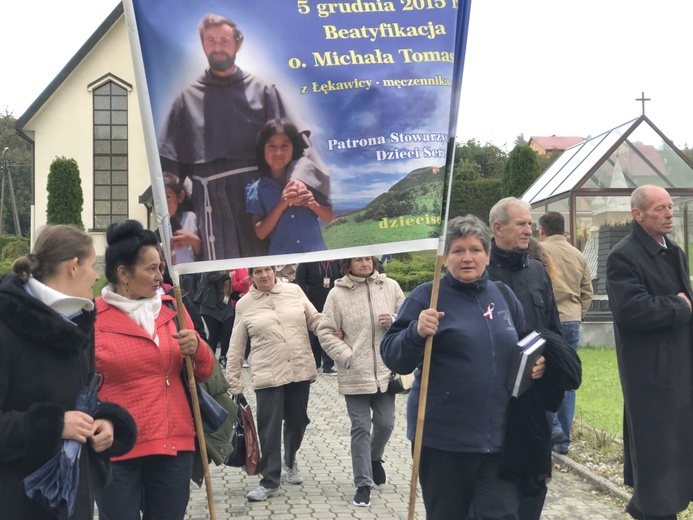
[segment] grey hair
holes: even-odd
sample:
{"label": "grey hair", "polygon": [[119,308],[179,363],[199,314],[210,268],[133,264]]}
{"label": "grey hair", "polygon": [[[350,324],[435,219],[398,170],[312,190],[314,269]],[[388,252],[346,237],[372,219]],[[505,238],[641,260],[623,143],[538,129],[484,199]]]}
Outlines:
{"label": "grey hair", "polygon": [[495,222],[505,225],[509,223],[509,215],[508,211],[509,207],[514,205],[531,212],[531,205],[525,201],[522,200],[515,197],[507,197],[498,201],[491,209],[489,213],[489,224],[492,228]]}
{"label": "grey hair", "polygon": [[637,209],[644,210],[648,204],[648,195],[651,195],[652,189],[662,189],[666,191],[665,189],[655,185],[645,185],[637,187],[632,193],[630,202],[631,209]]}
{"label": "grey hair", "polygon": [[646,186],[640,186],[635,189],[631,194],[630,203],[631,209],[643,209],[646,201]]}
{"label": "grey hair", "polygon": [[446,240],[445,245],[444,254],[447,255],[453,242],[457,239],[472,236],[478,238],[487,254],[489,254],[491,247],[491,240],[487,227],[482,220],[471,214],[466,214],[468,215],[456,217],[450,220],[447,225]]}

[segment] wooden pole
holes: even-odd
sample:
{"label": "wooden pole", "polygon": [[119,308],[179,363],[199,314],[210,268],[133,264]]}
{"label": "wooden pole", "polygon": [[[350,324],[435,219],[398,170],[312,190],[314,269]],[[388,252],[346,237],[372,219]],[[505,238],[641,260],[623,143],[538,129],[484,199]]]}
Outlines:
{"label": "wooden pole", "polygon": [[[213,491],[210,473],[203,427],[198,397],[192,360],[192,356],[186,354],[185,359],[185,365],[192,405],[193,415],[201,457],[210,517],[211,520],[216,520],[216,514],[213,496]],[[174,292],[176,301],[178,316],[180,330],[187,330],[187,323],[180,285],[174,285]]]}
{"label": "wooden pole", "polygon": [[[413,455],[412,474],[410,484],[409,506],[408,513],[408,520],[414,520],[416,496],[417,494],[417,484],[423,435],[428,386],[430,370],[430,365],[433,343],[433,335],[426,337],[422,369],[419,401],[413,451]],[[441,272],[444,261],[444,256],[439,254],[436,259],[430,304],[430,308],[436,309],[438,300]]]}

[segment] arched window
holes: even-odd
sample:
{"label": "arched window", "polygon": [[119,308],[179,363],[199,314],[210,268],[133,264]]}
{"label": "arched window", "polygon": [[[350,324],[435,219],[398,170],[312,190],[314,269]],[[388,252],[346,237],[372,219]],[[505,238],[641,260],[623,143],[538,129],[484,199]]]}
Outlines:
{"label": "arched window", "polygon": [[127,90],[110,81],[93,90],[93,125],[94,147],[94,229],[105,229],[113,222],[119,222],[128,218],[128,107]]}

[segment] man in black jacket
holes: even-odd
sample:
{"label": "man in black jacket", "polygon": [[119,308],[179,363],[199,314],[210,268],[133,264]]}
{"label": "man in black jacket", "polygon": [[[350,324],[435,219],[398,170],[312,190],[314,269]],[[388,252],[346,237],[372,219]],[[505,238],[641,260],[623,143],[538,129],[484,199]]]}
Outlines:
{"label": "man in black jacket", "polygon": [[494,205],[489,214],[489,222],[494,234],[488,270],[492,280],[503,282],[511,288],[522,304],[528,329],[548,329],[562,336],[562,332],[559,315],[550,279],[541,261],[528,257],[529,240],[532,235],[532,221],[529,204],[513,197],[502,199]]}
{"label": "man in black jacket", "polygon": [[[527,330],[537,330],[548,329],[562,337],[562,332],[559,315],[549,276],[541,262],[528,256],[529,240],[532,234],[530,204],[513,197],[507,197],[497,202],[490,211],[489,223],[493,230],[494,236],[492,243],[488,272],[491,280],[502,282],[511,288],[523,306]],[[541,456],[549,462],[542,467],[548,468],[547,474],[537,475],[531,486],[519,486],[523,489],[532,488],[531,495],[527,492],[521,496],[519,515],[519,520],[539,520],[546,494],[545,480],[550,477],[550,422],[547,416],[545,431],[541,432],[546,444]],[[548,389],[542,389],[542,401],[558,408],[562,399],[562,392],[558,392],[557,404],[555,397],[556,392]],[[543,395],[550,392],[551,396]]]}
{"label": "man in black jacket", "polygon": [[634,190],[631,197],[632,231],[611,250],[607,262],[607,290],[614,319],[617,358],[624,397],[624,482],[635,490],[626,510],[633,518],[645,520],[675,520],[678,512],[685,510],[693,497],[693,379],[693,325],[691,309],[692,294],[687,259],[682,249],[667,236],[673,229],[673,202],[666,189],[645,185]]}

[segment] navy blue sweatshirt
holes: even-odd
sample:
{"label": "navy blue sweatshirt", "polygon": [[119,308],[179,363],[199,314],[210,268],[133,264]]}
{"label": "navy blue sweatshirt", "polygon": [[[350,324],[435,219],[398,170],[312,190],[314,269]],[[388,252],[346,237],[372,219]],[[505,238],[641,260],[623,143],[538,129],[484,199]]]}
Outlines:
{"label": "navy blue sweatshirt", "polygon": [[[462,283],[448,273],[441,278],[438,310],[446,312],[433,339],[433,344],[423,441],[424,446],[436,449],[457,452],[498,453],[503,447],[507,410],[510,395],[507,385],[519,332],[524,331],[525,321],[521,304],[510,290],[512,300],[510,309],[502,294],[486,273],[475,283]],[[395,321],[385,334],[380,347],[382,359],[391,370],[404,374],[416,370],[414,383],[408,399],[407,422],[407,437],[414,440],[420,390],[421,367],[423,360],[425,338],[420,337],[416,329],[420,312],[430,307],[432,283],[426,283],[414,289],[406,299]]]}

